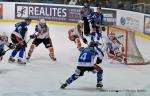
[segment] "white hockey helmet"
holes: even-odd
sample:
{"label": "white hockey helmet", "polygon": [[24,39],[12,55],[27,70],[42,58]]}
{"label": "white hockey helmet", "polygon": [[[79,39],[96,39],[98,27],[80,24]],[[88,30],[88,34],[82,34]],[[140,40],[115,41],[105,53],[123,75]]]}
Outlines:
{"label": "white hockey helmet", "polygon": [[115,33],[111,32],[108,34],[108,36],[110,39],[114,39],[115,37]]}
{"label": "white hockey helmet", "polygon": [[8,39],[8,37],[4,31],[1,35],[0,33],[0,36],[1,40],[7,41]]}
{"label": "white hockey helmet", "polygon": [[46,23],[45,19],[40,19],[39,22],[39,24],[46,24]]}

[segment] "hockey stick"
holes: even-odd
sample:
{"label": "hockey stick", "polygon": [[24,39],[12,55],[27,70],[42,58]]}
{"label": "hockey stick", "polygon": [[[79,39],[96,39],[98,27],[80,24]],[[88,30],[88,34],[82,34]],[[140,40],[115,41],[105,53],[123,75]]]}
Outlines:
{"label": "hockey stick", "polygon": [[125,36],[123,35],[119,35],[117,38],[119,39]]}
{"label": "hockey stick", "polygon": [[[31,37],[26,43],[27,44],[31,41]],[[25,58],[27,58],[26,53],[26,47],[25,50]]]}
{"label": "hockey stick", "polygon": [[4,51],[5,53],[10,50],[10,48]]}

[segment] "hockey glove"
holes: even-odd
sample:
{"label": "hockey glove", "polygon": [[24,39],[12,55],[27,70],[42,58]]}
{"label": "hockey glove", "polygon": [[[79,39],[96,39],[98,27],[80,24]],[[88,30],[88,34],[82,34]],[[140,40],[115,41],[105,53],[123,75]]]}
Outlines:
{"label": "hockey glove", "polygon": [[11,49],[15,49],[16,46],[14,44],[10,43],[8,47]]}
{"label": "hockey glove", "polygon": [[84,38],[82,39],[85,44],[87,44],[87,42],[88,42],[86,38]]}
{"label": "hockey glove", "polygon": [[27,44],[24,40],[23,43],[24,44],[23,47],[27,47]]}
{"label": "hockey glove", "polygon": [[22,45],[20,44],[18,44],[15,49],[15,50],[19,51],[22,47]]}
{"label": "hockey glove", "polygon": [[106,30],[104,26],[102,27],[102,31],[105,31]]}
{"label": "hockey glove", "polygon": [[1,58],[4,54],[5,56],[5,53],[7,52],[4,51],[0,52],[0,56]]}
{"label": "hockey glove", "polygon": [[34,33],[33,35],[30,35],[31,40],[32,39],[36,38],[35,37]]}
{"label": "hockey glove", "polygon": [[24,33],[25,33],[29,30],[26,28],[22,28],[21,32]]}
{"label": "hockey glove", "polygon": [[102,59],[101,59],[98,57],[97,56],[96,64],[100,64],[102,61]]}

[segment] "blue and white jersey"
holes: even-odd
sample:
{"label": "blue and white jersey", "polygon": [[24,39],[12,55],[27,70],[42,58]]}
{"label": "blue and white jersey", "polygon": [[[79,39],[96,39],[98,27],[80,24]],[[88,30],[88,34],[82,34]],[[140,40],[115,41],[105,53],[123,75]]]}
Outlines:
{"label": "blue and white jersey", "polygon": [[88,14],[88,19],[91,23],[92,24],[97,25],[95,26],[99,26],[103,25],[103,19],[104,17],[102,13],[100,13],[100,14],[96,12],[92,12],[89,16]]}
{"label": "blue and white jersey", "polygon": [[102,38],[101,34],[99,34],[96,32],[91,32],[90,34],[90,38],[91,42],[98,41]]}
{"label": "blue and white jersey", "polygon": [[26,36],[26,32],[23,30],[28,27],[26,26],[28,26],[26,22],[18,22],[20,23],[16,23],[15,26],[16,27],[13,33],[14,34],[20,38],[24,40],[25,40]]}
{"label": "blue and white jersey", "polygon": [[78,66],[89,67],[93,66],[94,64],[94,59],[97,54],[99,58],[102,59],[103,59],[104,55],[100,48],[96,47],[92,46],[94,47],[90,47],[86,48],[82,51],[81,52],[81,53],[78,59]]}

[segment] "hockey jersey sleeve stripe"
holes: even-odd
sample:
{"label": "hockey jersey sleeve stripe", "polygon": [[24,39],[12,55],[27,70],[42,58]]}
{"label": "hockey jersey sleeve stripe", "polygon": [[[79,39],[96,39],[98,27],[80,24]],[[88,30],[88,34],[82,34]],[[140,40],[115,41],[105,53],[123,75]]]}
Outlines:
{"label": "hockey jersey sleeve stripe", "polygon": [[103,59],[104,55],[105,54],[101,51],[102,50],[96,47],[94,47],[95,51],[98,53],[98,57],[101,59]]}
{"label": "hockey jersey sleeve stripe", "polygon": [[22,46],[23,44],[22,39],[17,36],[16,35],[16,39]]}

